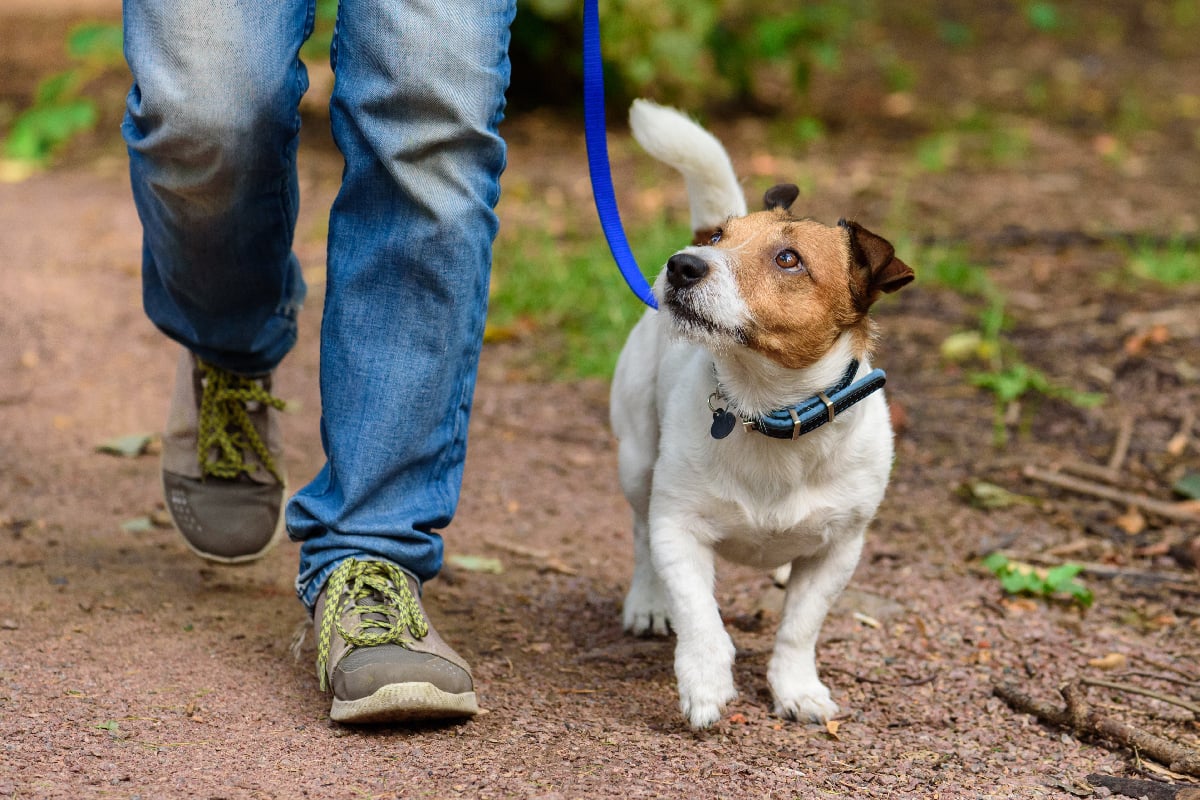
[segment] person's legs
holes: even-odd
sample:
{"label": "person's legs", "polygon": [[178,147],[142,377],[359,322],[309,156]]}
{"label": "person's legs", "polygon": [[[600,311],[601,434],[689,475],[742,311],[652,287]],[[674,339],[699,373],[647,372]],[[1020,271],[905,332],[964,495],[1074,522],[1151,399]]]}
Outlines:
{"label": "person's legs", "polygon": [[470,409],[486,311],[492,242],[498,226],[494,211],[506,149],[497,133],[508,80],[508,27],[515,9],[512,0],[448,3],[437,0],[397,3],[343,0],[335,40],[335,87],[331,108],[335,137],[347,160],[343,184],[331,214],[327,286],[321,341],[322,439],[328,462],[288,505],[287,520],[291,538],[303,541],[297,589],[310,609],[329,574],[343,559],[371,557],[390,561],[426,581],[441,567],[442,545],[436,530],[450,522],[459,493]]}
{"label": "person's legs", "polygon": [[335,38],[335,87],[331,107],[334,136],[347,161],[343,184],[331,214],[327,284],[321,340],[322,441],[327,460],[322,470],[287,506],[287,525],[292,538],[303,542],[297,588],[300,599],[317,613],[319,678],[334,692],[333,719],[364,722],[476,713],[473,683],[465,663],[438,638],[419,607],[419,582],[434,577],[442,565],[442,542],[437,530],[448,524],[458,503],[470,410],[483,331],[504,145],[497,132],[509,76],[508,31],[515,9],[513,0],[446,3],[435,0],[395,3],[342,0]]}
{"label": "person's legs", "polygon": [[126,0],[124,7],[125,54],[134,78],[122,131],[128,147],[133,195],[143,226],[143,296],[146,313],[161,330],[184,346],[164,442],[163,479],[169,510],[188,543],[198,554],[216,561],[235,562],[261,556],[280,527],[283,478],[278,439],[270,416],[275,413],[266,376],[296,342],[296,314],[304,296],[304,284],[291,248],[298,203],[295,158],[300,120],[297,107],[308,81],[297,51],[313,26],[314,0],[252,4],[229,0]]}
{"label": "person's legs", "polygon": [[124,4],[125,54],[134,77],[122,130],[129,149],[134,198],[144,227],[144,302],[150,319],[167,334],[210,363],[244,374],[266,373],[276,366],[295,341],[295,317],[305,290],[291,247],[298,202],[295,163],[300,120],[297,106],[308,80],[297,53],[312,26],[313,0],[278,3],[246,3],[235,0],[126,0]]}

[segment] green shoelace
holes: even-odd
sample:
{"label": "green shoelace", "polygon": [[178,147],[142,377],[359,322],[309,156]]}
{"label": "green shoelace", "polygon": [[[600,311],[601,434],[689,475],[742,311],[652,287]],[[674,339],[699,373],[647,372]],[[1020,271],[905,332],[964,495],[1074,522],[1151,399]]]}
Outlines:
{"label": "green shoelace", "polygon": [[[317,653],[317,667],[321,690],[328,690],[328,662],[334,629],[352,647],[367,647],[392,643],[407,647],[429,634],[428,624],[418,602],[411,592],[406,574],[392,563],[347,559],[337,567],[328,580],[325,591],[327,600],[318,624]],[[352,630],[347,630],[343,623],[343,617],[350,609],[359,620]]]}
{"label": "green shoelace", "polygon": [[281,472],[250,418],[246,405],[254,403],[282,410],[286,402],[270,394],[257,380],[236,374],[198,360],[203,386],[199,412],[198,457],[202,475],[232,480],[243,473],[252,474],[255,470],[254,464],[246,460],[245,453],[253,453],[266,470],[280,482],[284,482]]}

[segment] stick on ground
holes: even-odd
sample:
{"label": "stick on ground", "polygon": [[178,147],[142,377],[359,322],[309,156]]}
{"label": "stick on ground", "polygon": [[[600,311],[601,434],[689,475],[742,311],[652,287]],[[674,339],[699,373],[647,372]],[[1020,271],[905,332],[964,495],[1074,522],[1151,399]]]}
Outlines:
{"label": "stick on ground", "polygon": [[1169,767],[1173,772],[1200,777],[1200,753],[1159,736],[1097,713],[1088,704],[1081,684],[1074,682],[1063,687],[1062,693],[1066,702],[1065,708],[1060,709],[1032,698],[1011,683],[996,684],[992,692],[1016,710],[1031,714],[1044,722],[1068,729],[1081,736],[1096,737],[1113,742]]}

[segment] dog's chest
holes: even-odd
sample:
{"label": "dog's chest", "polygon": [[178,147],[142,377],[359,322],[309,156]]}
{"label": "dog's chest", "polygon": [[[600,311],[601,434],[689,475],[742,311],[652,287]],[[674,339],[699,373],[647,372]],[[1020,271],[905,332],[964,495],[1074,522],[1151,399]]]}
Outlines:
{"label": "dog's chest", "polygon": [[712,546],[722,557],[734,562],[761,568],[774,568],[798,558],[816,555],[837,538],[858,533],[874,511],[875,499],[855,490],[853,477],[829,472],[825,469],[772,473],[768,470],[728,471],[718,469],[712,478],[706,500],[701,503],[701,514],[713,537]]}

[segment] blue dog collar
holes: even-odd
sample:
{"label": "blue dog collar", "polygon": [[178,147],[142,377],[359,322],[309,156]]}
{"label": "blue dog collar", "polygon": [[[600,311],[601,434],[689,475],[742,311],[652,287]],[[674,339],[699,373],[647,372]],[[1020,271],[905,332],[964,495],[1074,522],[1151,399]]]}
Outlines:
{"label": "blue dog collar", "polygon": [[[741,417],[740,422],[745,429],[757,431],[772,438],[796,440],[801,436],[834,421],[836,417],[884,386],[887,377],[882,369],[874,369],[858,381],[853,380],[860,363],[854,359],[838,384],[807,399],[796,405],[782,408],[757,417]],[[709,398],[709,407],[713,414],[713,423],[709,434],[716,439],[725,438],[736,426],[739,420],[735,414],[725,408],[713,407],[723,396],[719,387]]]}

